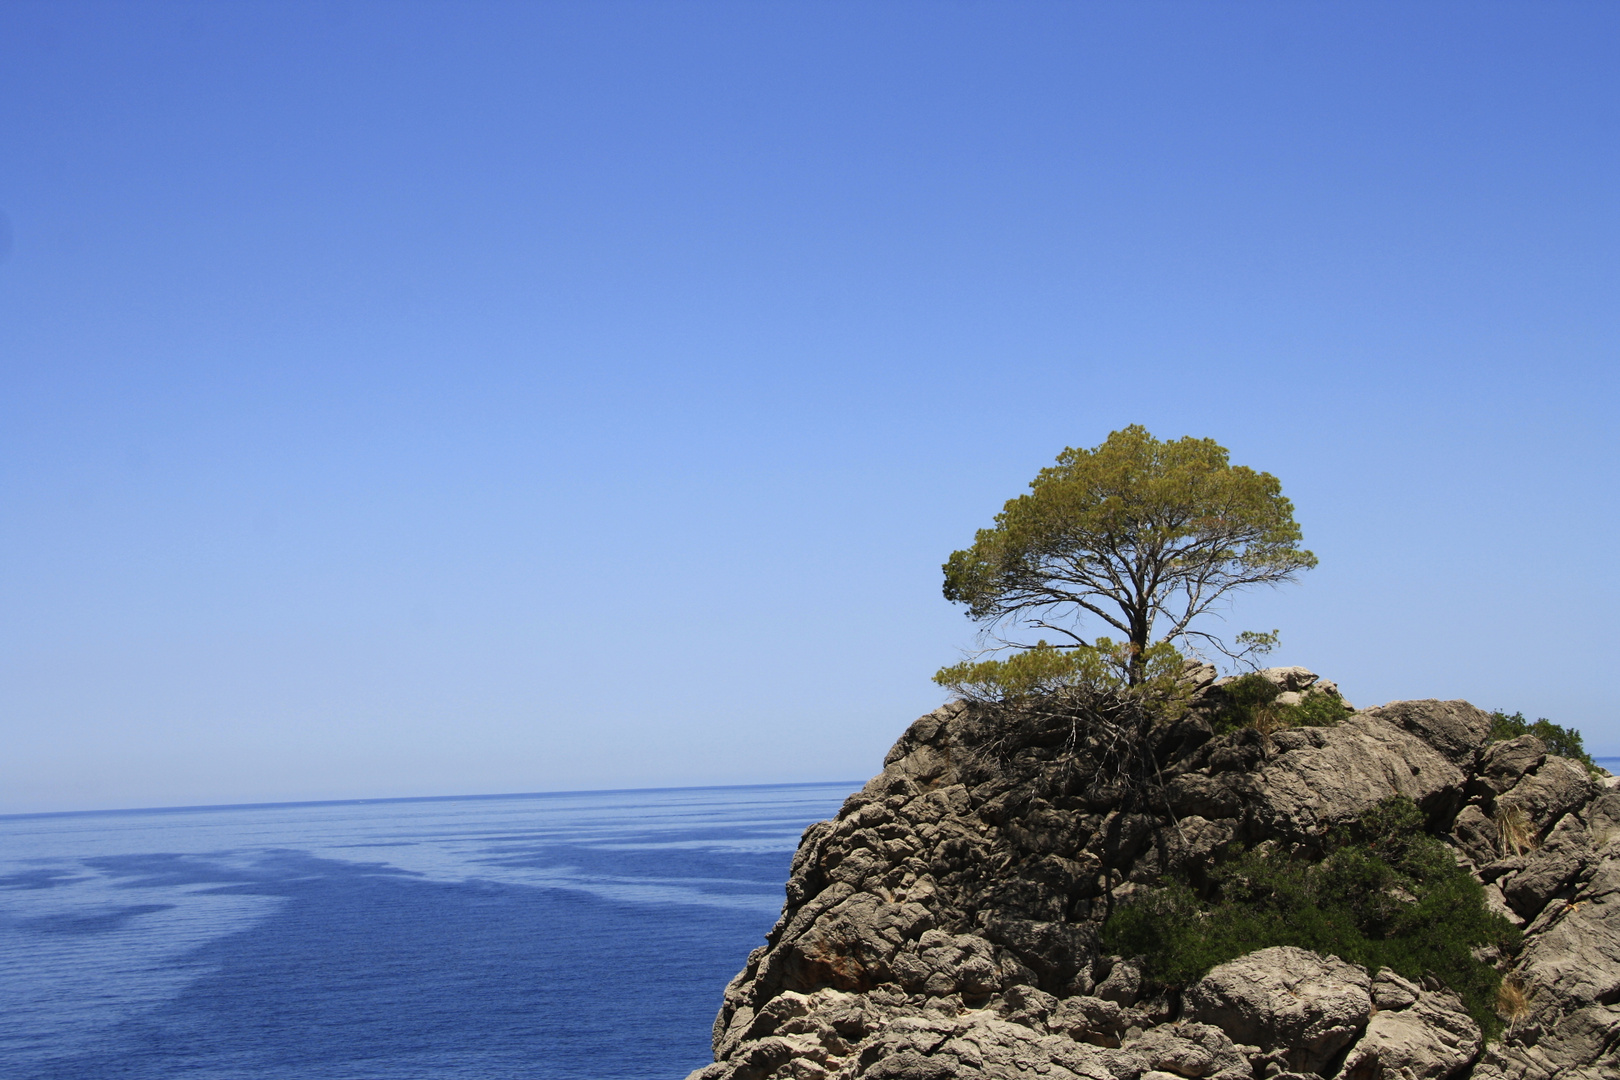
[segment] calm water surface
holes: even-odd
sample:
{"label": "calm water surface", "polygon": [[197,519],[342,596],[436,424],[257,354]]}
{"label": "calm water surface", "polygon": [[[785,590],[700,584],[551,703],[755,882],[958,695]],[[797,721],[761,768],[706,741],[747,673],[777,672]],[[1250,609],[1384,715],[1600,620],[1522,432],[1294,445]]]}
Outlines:
{"label": "calm water surface", "polygon": [[831,816],[856,783],[413,800],[0,817],[0,1075],[18,1080],[157,1080],[174,1077],[378,1080],[402,1078],[677,1079],[709,1060],[708,1035],[723,987],[777,917],[792,850],[806,824]]}

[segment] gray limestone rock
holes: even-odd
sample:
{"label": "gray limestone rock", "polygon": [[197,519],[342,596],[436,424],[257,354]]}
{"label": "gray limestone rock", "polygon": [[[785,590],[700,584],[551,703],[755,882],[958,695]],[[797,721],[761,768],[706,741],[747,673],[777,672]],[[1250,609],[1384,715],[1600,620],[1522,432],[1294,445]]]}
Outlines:
{"label": "gray limestone rock", "polygon": [[1511,1032],[1507,1039],[1488,1045],[1471,1075],[1473,1080],[1611,1080],[1620,1075],[1620,1006],[1592,1005],[1576,1010],[1531,1044],[1514,1038]]}
{"label": "gray limestone rock", "polygon": [[1151,1069],[1194,1080],[1251,1080],[1252,1073],[1249,1061],[1224,1031],[1212,1025],[1186,1022],[1156,1026],[1124,1044],[1122,1051],[1140,1060]]}
{"label": "gray limestone rock", "polygon": [[[1351,821],[1394,793],[1409,796],[1430,814],[1440,814],[1459,801],[1467,776],[1443,753],[1414,734],[1379,717],[1374,710],[1322,731],[1322,745],[1307,745],[1287,751],[1263,766],[1253,780],[1253,820],[1260,834],[1291,840],[1308,840],[1321,835],[1328,828]],[[1421,706],[1454,704],[1419,702],[1403,713],[1408,719],[1427,715]]]}
{"label": "gray limestone rock", "polygon": [[1525,775],[1540,766],[1546,756],[1545,745],[1538,737],[1525,735],[1494,744],[1485,753],[1479,773],[1479,780],[1497,794],[1507,791]]}
{"label": "gray limestone rock", "polygon": [[1372,1009],[1371,981],[1366,971],[1358,966],[1292,946],[1281,946],[1260,950],[1215,968],[1186,993],[1187,1016],[1219,1027],[1237,1042],[1287,1050],[1290,1066],[1317,1072],[1364,1029]]}
{"label": "gray limestone rock", "polygon": [[1180,679],[1190,689],[1195,692],[1202,690],[1215,682],[1218,674],[1216,667],[1212,664],[1194,659],[1188,659],[1185,663]]}
{"label": "gray limestone rock", "polygon": [[1499,815],[1503,809],[1512,808],[1524,813],[1540,835],[1544,835],[1566,814],[1593,800],[1599,793],[1599,787],[1580,763],[1562,757],[1548,756],[1535,771],[1525,775],[1496,799]]}
{"label": "gray limestone rock", "polygon": [[1197,773],[1188,773],[1171,780],[1166,789],[1166,796],[1173,812],[1181,817],[1196,815],[1208,819],[1234,817],[1242,809],[1242,798],[1236,790],[1217,779]]}
{"label": "gray limestone rock", "polygon": [[[692,1073],[694,1080],[1216,1080],[1304,1078],[1321,1071],[1427,1080],[1617,1080],[1620,1067],[1620,787],[1522,738],[1488,746],[1489,716],[1462,702],[1399,702],[1357,714],[1337,726],[1212,735],[1219,685],[1205,668],[1188,667],[1192,712],[1146,733],[1160,787],[1132,790],[1102,747],[1064,717],[1024,716],[1011,726],[996,711],[956,701],[919,719],[895,742],[882,773],[849,798],[835,819],[807,828],[793,860],[782,917],[725,990],[714,1028],[715,1063]],[[1220,966],[1183,994],[1153,983],[1133,958],[1106,958],[1098,935],[1111,909],[1170,872],[1203,873],[1226,843],[1270,841],[1315,851],[1326,829],[1349,821],[1392,794],[1408,794],[1486,886],[1487,900],[1524,924],[1523,948],[1491,955],[1529,998],[1500,1040],[1480,1050],[1473,1022],[1432,979],[1421,984],[1294,948],[1265,949]],[[1289,695],[1335,690],[1304,669],[1273,669],[1267,676]],[[1527,823],[1515,855],[1499,851],[1497,823],[1506,812]]]}
{"label": "gray limestone rock", "polygon": [[1453,822],[1451,830],[1453,842],[1476,864],[1481,865],[1494,861],[1499,854],[1497,825],[1476,805],[1471,804],[1463,807]]}
{"label": "gray limestone rock", "polygon": [[1372,997],[1377,1010],[1396,1010],[1405,1009],[1417,1001],[1422,992],[1418,985],[1402,977],[1388,968],[1382,968],[1375,976],[1372,983]]}
{"label": "gray limestone rock", "polygon": [[1096,987],[1095,997],[1127,1007],[1135,1004],[1139,996],[1142,982],[1142,972],[1139,964],[1131,960],[1115,960],[1107,977]]}
{"label": "gray limestone rock", "polygon": [[1264,668],[1258,673],[1285,692],[1303,692],[1318,682],[1318,676],[1303,666]]}
{"label": "gray limestone rock", "polygon": [[1620,1001],[1620,846],[1612,842],[1602,853],[1589,877],[1568,901],[1557,901],[1541,912],[1526,932],[1526,941],[1513,970],[1529,987],[1531,1006],[1537,1013],[1568,1014],[1592,1003],[1612,1004]]}
{"label": "gray limestone rock", "polygon": [[1048,1021],[1049,1028],[1055,1033],[1063,1033],[1076,1040],[1109,1047],[1118,1046],[1122,1036],[1138,1019],[1137,1015],[1116,1002],[1097,997],[1083,995],[1069,998],[1057,1004]]}
{"label": "gray limestone rock", "polygon": [[1492,719],[1490,715],[1464,701],[1419,700],[1397,702],[1365,711],[1364,715],[1381,720],[1415,735],[1427,745],[1437,750],[1459,768],[1472,768],[1489,741]]}
{"label": "gray limestone rock", "polygon": [[1526,919],[1534,919],[1554,897],[1566,891],[1572,893],[1577,880],[1593,861],[1590,848],[1582,831],[1577,842],[1552,842],[1529,853],[1523,869],[1505,880],[1501,890],[1507,902],[1516,913]]}
{"label": "gray limestone rock", "polygon": [[1483,1044],[1482,1032],[1455,995],[1449,992],[1421,992],[1406,1007],[1381,1009],[1369,1020],[1365,1031],[1347,1056],[1340,1075],[1345,1080],[1447,1080],[1463,1071],[1477,1056]]}
{"label": "gray limestone rock", "polygon": [[1595,848],[1602,848],[1614,839],[1620,838],[1620,790],[1612,786],[1603,786],[1598,797],[1582,809],[1582,818],[1588,830],[1589,838]]}

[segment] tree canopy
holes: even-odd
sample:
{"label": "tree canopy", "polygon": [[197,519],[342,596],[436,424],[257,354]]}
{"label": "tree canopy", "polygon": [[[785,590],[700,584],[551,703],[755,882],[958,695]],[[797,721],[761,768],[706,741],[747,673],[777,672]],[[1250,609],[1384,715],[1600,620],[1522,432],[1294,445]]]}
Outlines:
{"label": "tree canopy", "polygon": [[[1190,624],[1235,588],[1289,581],[1316,564],[1315,555],[1299,546],[1303,535],[1275,476],[1229,463],[1227,449],[1210,439],[1158,440],[1140,425],[1131,425],[1091,449],[1066,449],[1031,482],[1030,492],[1007,501],[993,527],[979,530],[971,547],[954,552],[944,566],[944,597],[966,606],[968,616],[989,628],[1022,626],[1061,634],[1076,647],[1091,644],[1080,630],[1089,617],[1122,634],[1130,655],[1143,658],[1150,646],[1194,636],[1220,642]],[[1132,682],[1140,677],[1141,667],[1133,663]]]}

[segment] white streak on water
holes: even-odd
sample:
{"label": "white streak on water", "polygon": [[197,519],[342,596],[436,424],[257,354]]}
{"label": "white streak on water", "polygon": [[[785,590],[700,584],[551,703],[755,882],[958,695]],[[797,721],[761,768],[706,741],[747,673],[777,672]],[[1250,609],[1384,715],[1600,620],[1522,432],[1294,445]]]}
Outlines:
{"label": "white streak on water", "polygon": [[[321,873],[319,859],[437,882],[478,882],[576,890],[611,900],[651,904],[692,904],[775,913],[782,903],[781,885],[716,874],[685,876],[625,872],[627,856],[660,851],[741,855],[792,851],[806,822],[830,816],[853,784],[760,788],[704,789],[0,817],[0,1035],[0,1061],[41,1061],[175,997],[212,969],[198,950],[264,920],[286,901],[241,890]],[[590,868],[596,852],[619,872]]]}

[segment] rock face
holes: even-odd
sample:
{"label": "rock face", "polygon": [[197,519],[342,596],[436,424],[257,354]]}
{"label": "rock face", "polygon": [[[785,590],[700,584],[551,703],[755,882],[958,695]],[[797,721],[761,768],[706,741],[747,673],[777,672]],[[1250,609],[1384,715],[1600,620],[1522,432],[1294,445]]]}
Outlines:
{"label": "rock face", "polygon": [[[1489,745],[1490,717],[1464,702],[1417,701],[1364,710],[1337,726],[1215,735],[1200,711],[1153,731],[1163,810],[1130,809],[1095,756],[1075,751],[1075,730],[1058,719],[1004,730],[990,712],[957,701],[918,719],[889,752],[883,772],[847,801],[836,818],[808,828],[794,859],[782,918],[728,986],[714,1028],[715,1061],[688,1080],[926,1080],[1033,1077],[1055,1080],[1284,1080],[1307,1077],[1511,1080],[1620,1078],[1620,790],[1527,737]],[[1272,841],[1308,850],[1324,833],[1395,793],[1410,795],[1526,935],[1522,950],[1498,962],[1521,999],[1505,1036],[1488,1046],[1457,998],[1437,983],[1423,985],[1292,947],[1261,950],[1218,967],[1184,993],[1152,990],[1133,959],[1103,955],[1098,931],[1116,901],[1171,871],[1197,872],[1228,841]],[[1264,673],[1290,693],[1338,693],[1312,673],[1298,667]],[[1189,682],[1211,699],[1222,692],[1212,670],[1189,669]]]}
{"label": "rock face", "polygon": [[1389,972],[1380,973],[1379,1011],[1369,1019],[1364,1032],[1344,1064],[1342,1075],[1348,1080],[1373,1080],[1380,1077],[1400,1077],[1404,1080],[1439,1080],[1460,1074],[1476,1057],[1482,1046],[1482,1033],[1456,996],[1448,992],[1427,992]]}
{"label": "rock face", "polygon": [[1186,1013],[1193,1018],[1214,1025],[1240,1041],[1283,1052],[1283,1058],[1294,1070],[1319,1072],[1365,1028],[1372,1012],[1371,981],[1366,970],[1333,957],[1323,957],[1303,949],[1287,946],[1262,949],[1215,968],[1187,993]]}

